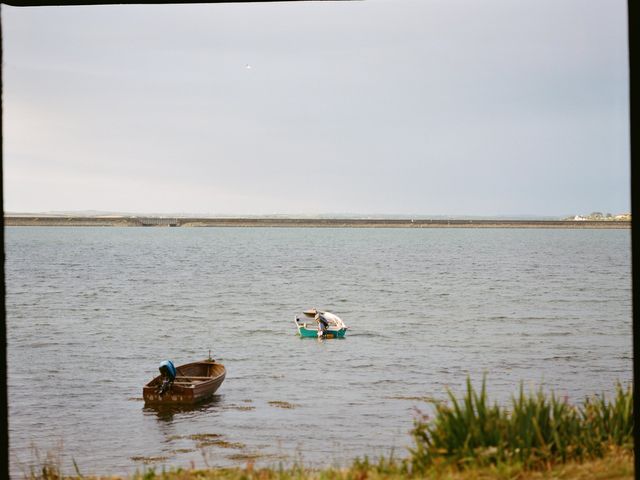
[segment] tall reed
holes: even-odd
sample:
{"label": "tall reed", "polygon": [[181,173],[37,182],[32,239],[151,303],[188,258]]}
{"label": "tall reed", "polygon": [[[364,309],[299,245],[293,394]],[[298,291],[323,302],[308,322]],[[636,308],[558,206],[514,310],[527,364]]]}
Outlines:
{"label": "tall reed", "polygon": [[608,402],[604,395],[588,397],[582,405],[574,406],[556,397],[554,393],[546,396],[542,390],[526,395],[521,383],[518,395],[512,397],[511,408],[500,407],[497,403],[489,404],[486,393],[486,378],[484,378],[479,392],[474,389],[468,377],[466,393],[460,400],[448,389],[449,403],[435,401],[435,418],[422,414],[415,419],[412,434],[415,444],[411,450],[410,466],[414,472],[420,472],[440,463],[480,466],[492,464],[518,463],[528,468],[573,460],[581,460],[601,457],[612,448],[633,449],[633,402],[631,385],[624,389],[618,382],[614,399]]}

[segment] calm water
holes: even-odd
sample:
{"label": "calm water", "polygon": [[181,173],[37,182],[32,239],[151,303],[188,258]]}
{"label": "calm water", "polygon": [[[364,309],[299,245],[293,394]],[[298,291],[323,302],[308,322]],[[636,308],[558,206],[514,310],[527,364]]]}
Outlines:
{"label": "calm water", "polygon": [[[444,398],[446,386],[460,392],[468,374],[477,384],[486,372],[490,396],[503,403],[517,390],[520,381],[533,388],[542,385],[578,403],[587,394],[613,391],[616,379],[626,383],[632,378],[630,230],[459,229],[99,228],[6,228],[8,370],[11,470],[17,478],[35,458],[34,449],[59,453],[67,474],[74,458],[83,474],[127,474],[151,466],[245,465],[245,455],[260,455],[258,463],[273,465],[301,460],[310,465],[343,464],[358,455],[405,454],[415,407],[429,408],[415,397]],[[227,366],[227,378],[212,401],[195,410],[160,411],[143,407],[141,385],[157,374],[157,365],[166,358],[179,364],[206,357],[209,349]],[[346,340],[298,339],[293,317],[308,307],[324,308],[340,315],[350,327]],[[194,434],[217,434],[232,445],[201,445]],[[288,402],[295,408],[282,408],[272,402]]]}

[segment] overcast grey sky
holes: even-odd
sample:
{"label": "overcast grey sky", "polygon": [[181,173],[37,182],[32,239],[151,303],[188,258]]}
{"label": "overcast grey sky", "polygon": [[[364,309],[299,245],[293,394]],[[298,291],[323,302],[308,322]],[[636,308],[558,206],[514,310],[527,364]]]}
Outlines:
{"label": "overcast grey sky", "polygon": [[619,213],[630,211],[627,23],[625,0],[368,0],[360,2],[336,2],[16,8],[2,5],[4,64],[4,207],[7,212],[79,210],[213,214],[306,214],[339,213],[423,215],[564,215],[597,211]]}

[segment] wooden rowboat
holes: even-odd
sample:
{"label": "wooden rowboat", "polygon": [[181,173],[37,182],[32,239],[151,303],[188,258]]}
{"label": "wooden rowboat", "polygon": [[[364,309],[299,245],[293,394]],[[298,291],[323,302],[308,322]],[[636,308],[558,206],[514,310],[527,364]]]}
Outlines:
{"label": "wooden rowboat", "polygon": [[167,391],[161,394],[160,389],[163,379],[161,375],[157,376],[143,387],[143,396],[145,404],[160,405],[189,404],[194,404],[205,400],[213,395],[221,385],[226,375],[226,370],[223,364],[219,363],[212,359],[204,360],[183,365],[176,368],[177,374],[175,379]]}

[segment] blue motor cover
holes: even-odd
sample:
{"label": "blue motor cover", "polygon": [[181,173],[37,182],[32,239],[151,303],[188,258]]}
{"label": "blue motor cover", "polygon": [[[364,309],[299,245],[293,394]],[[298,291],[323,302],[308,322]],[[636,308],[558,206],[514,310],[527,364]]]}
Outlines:
{"label": "blue motor cover", "polygon": [[176,375],[177,374],[176,369],[172,361],[170,360],[166,360],[160,363],[159,369],[162,375],[163,375],[170,378],[171,380],[175,379]]}

